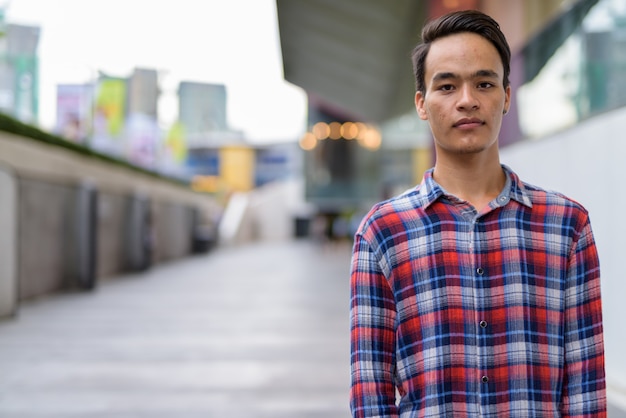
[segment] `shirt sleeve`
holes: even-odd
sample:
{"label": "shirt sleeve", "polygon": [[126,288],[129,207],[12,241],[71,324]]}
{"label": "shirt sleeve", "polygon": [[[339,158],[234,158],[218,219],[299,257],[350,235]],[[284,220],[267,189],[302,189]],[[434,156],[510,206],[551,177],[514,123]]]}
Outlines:
{"label": "shirt sleeve", "polygon": [[352,416],[356,418],[375,417],[399,417],[395,401],[394,373],[395,369],[395,331],[396,309],[392,290],[371,247],[361,235],[357,234],[352,255],[351,278],[351,308],[350,313],[351,335],[351,381],[350,404]]}
{"label": "shirt sleeve", "polygon": [[587,217],[581,233],[572,250],[569,261],[565,294],[565,364],[561,412],[563,417],[606,417],[606,394],[600,277],[599,259],[589,221]]}

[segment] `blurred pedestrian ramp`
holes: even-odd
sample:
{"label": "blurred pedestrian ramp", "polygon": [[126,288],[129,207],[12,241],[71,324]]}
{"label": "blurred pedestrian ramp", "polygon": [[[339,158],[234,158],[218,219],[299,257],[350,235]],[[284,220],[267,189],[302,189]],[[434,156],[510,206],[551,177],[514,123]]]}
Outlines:
{"label": "blurred pedestrian ramp", "polygon": [[251,191],[233,193],[230,197],[219,224],[218,235],[219,243],[224,246],[237,245],[253,242],[282,241],[296,237],[295,222],[300,217],[310,218],[314,212],[313,208],[304,201],[304,183],[302,179],[286,179],[286,180],[270,183]]}

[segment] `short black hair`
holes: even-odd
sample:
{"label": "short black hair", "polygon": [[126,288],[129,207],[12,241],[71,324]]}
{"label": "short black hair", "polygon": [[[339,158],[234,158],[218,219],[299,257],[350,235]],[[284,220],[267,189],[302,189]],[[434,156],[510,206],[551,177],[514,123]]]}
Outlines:
{"label": "short black hair", "polygon": [[413,66],[416,86],[416,90],[426,94],[425,77],[425,61],[431,45],[435,40],[451,35],[466,32],[480,35],[494,45],[500,56],[504,70],[503,84],[505,88],[510,84],[509,78],[511,53],[508,43],[497,22],[489,16],[477,10],[467,10],[449,13],[427,23],[422,30],[421,41],[413,50],[412,57]]}

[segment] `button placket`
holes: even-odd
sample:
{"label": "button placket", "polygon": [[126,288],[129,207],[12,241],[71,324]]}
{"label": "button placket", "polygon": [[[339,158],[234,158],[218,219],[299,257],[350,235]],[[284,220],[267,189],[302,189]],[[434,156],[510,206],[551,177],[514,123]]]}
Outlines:
{"label": "button placket", "polygon": [[[483,282],[488,279],[486,268],[481,265],[486,262],[481,255],[481,251],[484,245],[488,246],[484,232],[485,228],[478,218],[475,218],[472,224],[474,248],[472,253],[473,275],[476,315],[475,319],[477,326],[476,331],[477,345],[476,350],[478,368],[482,371],[477,380],[480,387],[479,392],[483,395],[488,396],[491,386],[490,380],[487,374],[489,370],[489,342],[491,337],[489,330],[488,315],[484,309],[484,305],[478,302],[489,295]],[[497,203],[501,204],[501,200],[497,198]]]}

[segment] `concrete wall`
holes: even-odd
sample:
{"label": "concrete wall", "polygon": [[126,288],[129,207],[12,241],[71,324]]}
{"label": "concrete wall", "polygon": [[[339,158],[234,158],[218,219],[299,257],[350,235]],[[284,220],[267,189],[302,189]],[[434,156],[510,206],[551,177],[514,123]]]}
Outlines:
{"label": "concrete wall", "polygon": [[220,208],[210,196],[193,192],[185,186],[100,159],[83,155],[52,145],[0,132],[0,296],[0,317],[13,314],[19,301],[38,297],[64,289],[77,289],[88,290],[96,286],[97,282],[127,272],[145,269],[154,264],[190,255],[194,250],[193,242],[197,229],[216,218]]}
{"label": "concrete wall", "polygon": [[125,248],[124,237],[125,221],[127,201],[130,197],[120,193],[100,193],[98,197],[98,221],[97,232],[98,236],[97,265],[97,276],[105,278],[113,276],[126,270],[126,263],[124,255]]}
{"label": "concrete wall", "polygon": [[[154,231],[155,246],[155,250],[154,258],[159,262],[170,260],[182,257],[191,252],[191,240],[189,239],[193,233],[194,224],[194,216],[192,207],[180,205],[172,202],[157,202],[154,206],[154,211],[156,219],[161,220],[156,223]],[[164,218],[168,222],[163,222]]]}
{"label": "concrete wall", "polygon": [[17,216],[17,187],[13,172],[7,167],[0,163],[0,317],[14,314],[17,306],[16,302],[17,298],[17,258],[16,254],[17,248],[16,234]]}
{"label": "concrete wall", "polygon": [[65,250],[66,226],[67,218],[65,214],[68,203],[72,194],[71,186],[30,179],[19,179],[18,184],[19,197],[18,202],[19,213],[17,221],[18,232],[18,267],[19,299],[26,299],[55,291],[63,287],[65,279]]}
{"label": "concrete wall", "polygon": [[626,180],[626,142],[624,136],[624,122],[626,118],[626,107],[594,118],[570,129],[536,141],[528,141],[501,149],[502,162],[508,165],[526,181],[545,188],[559,191],[577,200],[589,210],[600,258],[601,265],[607,372],[608,382],[626,394],[626,334],[623,320],[626,316],[626,281],[624,277],[622,259],[625,249],[626,224],[620,216],[621,210],[626,207],[626,194],[621,190]]}

